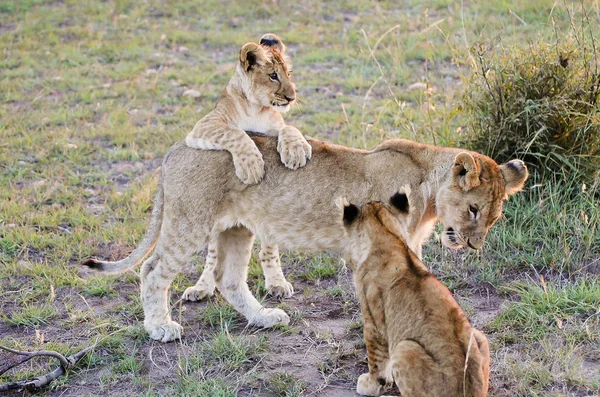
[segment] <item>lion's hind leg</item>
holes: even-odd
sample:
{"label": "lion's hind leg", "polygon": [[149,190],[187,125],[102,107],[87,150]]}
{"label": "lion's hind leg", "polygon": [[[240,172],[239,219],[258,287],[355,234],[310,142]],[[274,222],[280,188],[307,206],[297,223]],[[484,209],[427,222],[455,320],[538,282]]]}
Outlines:
{"label": "lion's hind leg", "polygon": [[250,325],[261,327],[271,327],[278,324],[287,325],[289,321],[289,317],[283,310],[274,308],[264,308],[251,293],[247,284],[248,263],[250,259],[254,235],[247,229],[243,227],[234,227],[220,233],[218,237],[217,260],[214,273],[217,287],[221,293],[236,310],[245,316]]}
{"label": "lion's hind leg", "polygon": [[472,344],[469,348],[467,344],[467,350],[470,352],[467,370],[468,381],[465,376],[465,386],[469,392],[467,395],[471,397],[482,397],[487,395],[489,384],[489,374],[490,358],[489,345],[487,339],[483,333],[476,329],[472,329],[472,340],[468,341]]}
{"label": "lion's hind leg", "polygon": [[214,294],[215,287],[214,272],[217,260],[217,243],[210,242],[208,247],[207,254],[203,271],[199,279],[195,285],[186,289],[181,298],[188,301],[199,301]]}
{"label": "lion's hind leg", "polygon": [[144,326],[151,339],[167,342],[181,338],[182,328],[177,322],[172,321],[169,306],[169,298],[168,291],[171,283],[191,255],[189,248],[174,245],[165,250],[163,246],[158,246],[152,256],[143,263],[141,270],[141,295],[144,311]]}
{"label": "lion's hind leg", "polygon": [[378,396],[391,385],[392,379],[389,367],[390,359],[388,342],[378,330],[375,326],[369,310],[365,318],[365,324],[363,330],[364,338],[367,351],[369,372],[361,375],[358,380],[356,390],[360,394],[370,396]]}
{"label": "lion's hind leg", "polygon": [[451,391],[452,387],[449,385],[448,389],[442,390],[444,394],[440,394],[438,389],[443,383],[441,374],[437,368],[438,366],[434,360],[420,344],[411,340],[403,340],[393,350],[390,361],[392,375],[397,386],[403,396],[418,397],[436,397],[449,396],[453,395]]}
{"label": "lion's hind leg", "polygon": [[261,249],[259,253],[259,257],[265,280],[265,286],[269,293],[277,297],[290,298],[294,292],[293,285],[286,280],[281,268],[280,257],[277,245],[261,244]]}

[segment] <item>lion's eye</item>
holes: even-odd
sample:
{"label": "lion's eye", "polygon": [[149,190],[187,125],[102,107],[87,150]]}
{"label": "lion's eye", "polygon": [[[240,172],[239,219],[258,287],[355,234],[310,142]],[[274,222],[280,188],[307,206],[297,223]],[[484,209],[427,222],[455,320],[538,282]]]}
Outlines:
{"label": "lion's eye", "polygon": [[473,218],[476,219],[478,214],[478,210],[476,206],[470,205],[469,208],[469,210]]}
{"label": "lion's eye", "polygon": [[279,79],[277,73],[274,72],[274,73],[269,74],[269,78],[274,81],[278,81]]}

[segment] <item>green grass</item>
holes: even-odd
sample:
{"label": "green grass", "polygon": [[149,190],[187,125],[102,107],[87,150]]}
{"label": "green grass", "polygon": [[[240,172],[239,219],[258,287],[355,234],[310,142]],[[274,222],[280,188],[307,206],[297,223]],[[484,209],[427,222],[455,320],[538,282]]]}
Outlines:
{"label": "green grass", "polygon": [[135,350],[131,357],[127,357],[120,360],[116,364],[113,368],[116,374],[129,375],[134,375],[134,376],[138,374],[142,368],[142,363],[134,356]]}
{"label": "green grass", "polygon": [[313,282],[332,277],[336,275],[338,271],[337,266],[339,259],[335,257],[327,256],[318,256],[313,258],[307,263],[306,268],[304,272],[300,274],[300,278],[306,281]]}
{"label": "green grass", "polygon": [[307,385],[292,374],[285,372],[279,372],[272,375],[267,381],[269,390],[279,397],[297,397],[302,396],[307,388]]}
{"label": "green grass", "polygon": [[492,330],[510,330],[510,334],[517,332],[519,337],[538,341],[544,339],[551,330],[556,329],[563,330],[570,337],[575,337],[574,328],[587,324],[586,328],[590,331],[586,339],[592,340],[600,338],[598,311],[600,307],[600,283],[594,278],[589,280],[583,279],[560,286],[542,281],[538,283],[528,282],[521,282],[515,285],[504,287],[504,291],[516,296],[518,300],[510,303],[505,311],[495,319],[491,326]]}
{"label": "green grass", "polygon": [[52,305],[35,302],[37,303],[26,304],[20,311],[7,315],[2,315],[3,320],[10,325],[18,327],[40,327],[38,326],[49,324],[52,319],[56,317],[58,313]]}
{"label": "green grass", "polygon": [[181,378],[180,379],[180,383],[172,391],[172,395],[184,397],[187,396],[210,397],[237,397],[237,388],[227,385],[223,380],[215,379],[199,380],[191,376],[186,376]]}
{"label": "green grass", "polygon": [[252,337],[232,335],[225,329],[219,332],[211,339],[205,342],[204,349],[206,353],[206,360],[218,362],[219,367],[227,371],[236,369],[253,358],[253,356],[261,352],[264,352],[267,346],[265,337],[261,335]]}
{"label": "green grass", "polygon": [[597,42],[592,33],[596,27],[587,14],[591,10],[572,17],[568,31],[557,27],[555,37],[549,40],[544,38],[524,46],[514,46],[490,51],[482,47],[474,47],[473,54],[479,69],[468,84],[473,88],[465,95],[465,106],[473,114],[472,121],[473,139],[467,139],[465,143],[472,149],[484,152],[499,161],[506,161],[517,156],[546,178],[568,172],[570,179],[588,183],[598,177],[597,171],[600,166],[600,113],[597,105],[600,98],[600,87],[597,83]]}
{"label": "green grass", "polygon": [[257,257],[257,255],[253,255],[250,261],[248,269],[248,281],[252,291],[255,296],[260,297],[265,296],[268,291],[266,290],[263,272],[260,262]]}
{"label": "green grass", "polygon": [[223,297],[217,296],[213,301],[212,299],[199,315],[200,320],[205,324],[213,328],[221,327],[227,329],[233,329],[239,324],[243,323],[243,317],[228,303],[227,303]]}
{"label": "green grass", "polygon": [[[303,388],[327,393],[330,384],[352,393],[358,374],[351,371],[364,370],[364,346],[358,343],[362,326],[349,277],[341,272],[337,256],[284,253],[284,270],[296,287],[296,295],[281,305],[294,319],[284,330],[267,331],[244,327],[244,321],[218,296],[207,303],[175,303],[197,272],[191,268],[172,285],[172,316],[185,326],[184,341],[163,346],[149,340],[141,326],[143,318],[138,279],[133,273],[101,278],[76,266],[81,259],[93,255],[118,260],[137,246],[145,232],[156,184],[155,171],[168,148],[186,135],[196,121],[211,109],[232,74],[240,46],[270,30],[282,36],[290,51],[300,104],[284,117],[308,136],[362,148],[372,148],[383,139],[400,137],[441,145],[454,145],[465,140],[471,123],[463,105],[464,91],[476,66],[470,53],[477,46],[506,49],[552,39],[556,29],[566,33],[572,16],[578,17],[581,4],[543,1],[455,2],[446,0],[393,2],[350,0],[342,3],[311,1],[276,4],[255,0],[225,6],[219,1],[118,2],[26,0],[0,3],[0,174],[0,300],[3,344],[12,341],[21,349],[49,347],[50,340],[68,354],[106,337],[82,367],[56,384],[53,393],[234,396],[240,392],[261,395],[302,395]],[[493,348],[492,396],[598,395],[598,315],[589,309],[597,300],[600,248],[600,205],[596,185],[576,186],[566,174],[552,183],[532,178],[525,190],[505,204],[505,216],[491,231],[481,253],[451,252],[432,239],[426,246],[425,262],[444,283],[471,304],[469,313],[477,320],[483,296],[503,302],[507,309],[476,325],[486,330]],[[254,256],[248,273],[252,291],[262,299],[266,295],[260,265]],[[338,341],[351,339],[357,346],[359,357],[334,358],[321,375],[317,368],[334,353],[343,356]],[[315,369],[315,375],[292,371],[281,362],[284,347],[294,363]],[[0,377],[0,383],[42,373],[36,365]],[[598,25],[599,4],[585,1],[592,22]],[[184,89],[200,90],[200,99],[182,97]],[[35,334],[49,342],[44,345],[33,339]],[[278,304],[265,297],[265,306],[274,307]],[[322,325],[336,322],[336,332]]]}
{"label": "green grass", "polygon": [[96,277],[87,280],[86,285],[83,291],[85,295],[92,296],[97,296],[101,297],[105,296],[111,298],[116,296],[116,292],[114,289],[114,280],[110,278],[106,277]]}

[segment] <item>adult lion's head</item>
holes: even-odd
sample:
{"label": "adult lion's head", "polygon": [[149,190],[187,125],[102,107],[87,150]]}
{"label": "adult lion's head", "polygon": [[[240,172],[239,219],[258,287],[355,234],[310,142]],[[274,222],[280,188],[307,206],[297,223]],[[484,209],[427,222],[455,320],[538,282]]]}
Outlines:
{"label": "adult lion's head", "polygon": [[519,160],[512,160],[504,164],[499,165],[489,158],[475,153],[463,152],[457,155],[451,171],[451,178],[448,183],[439,189],[436,196],[436,210],[438,218],[444,225],[444,231],[442,235],[442,243],[451,248],[468,247],[474,249],[478,249],[482,247],[490,227],[501,217],[503,201],[511,195],[521,190],[528,176],[528,172],[524,163]]}
{"label": "adult lion's head", "polygon": [[244,93],[249,101],[265,107],[272,107],[282,113],[288,111],[292,103],[296,98],[296,90],[290,76],[290,66],[284,56],[286,47],[278,36],[270,33],[264,35],[260,40],[259,44],[253,43],[248,43],[243,46],[240,52],[240,63],[237,71],[242,75]]}

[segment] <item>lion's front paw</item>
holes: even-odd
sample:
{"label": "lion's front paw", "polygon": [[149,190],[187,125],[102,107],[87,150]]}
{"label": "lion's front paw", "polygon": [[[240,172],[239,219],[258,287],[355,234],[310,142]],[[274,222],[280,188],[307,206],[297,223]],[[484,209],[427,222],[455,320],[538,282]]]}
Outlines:
{"label": "lion's front paw", "polygon": [[294,293],[294,289],[291,283],[290,283],[285,280],[281,281],[277,281],[276,283],[271,284],[267,282],[265,286],[269,294],[274,295],[272,296],[279,297],[288,298],[292,297]]}
{"label": "lion's front paw", "polygon": [[145,328],[149,335],[151,339],[157,340],[163,342],[169,342],[177,339],[181,339],[183,327],[176,322],[170,320],[167,324],[156,325],[144,324]]}
{"label": "lion's front paw", "polygon": [[289,317],[283,310],[274,308],[264,308],[253,316],[249,321],[249,325],[265,328],[269,328],[278,325],[288,325],[290,320]]}
{"label": "lion's front paw", "polygon": [[214,293],[214,286],[212,289],[207,286],[199,286],[195,285],[187,288],[184,292],[182,296],[182,300],[193,301],[199,301],[204,299],[204,298],[212,296]]}
{"label": "lion's front paw", "polygon": [[312,157],[312,147],[301,134],[297,136],[287,134],[283,134],[279,136],[277,149],[280,155],[282,163],[287,167],[291,169],[296,169],[300,167],[304,167],[309,159]]}
{"label": "lion's front paw", "polygon": [[378,382],[376,378],[369,373],[363,373],[359,378],[357,384],[356,390],[358,394],[369,396],[379,396],[382,386]]}
{"label": "lion's front paw", "polygon": [[264,165],[264,161],[260,152],[256,148],[254,151],[233,156],[233,160],[236,173],[236,176],[246,184],[256,184],[260,182],[264,176],[265,172]]}

